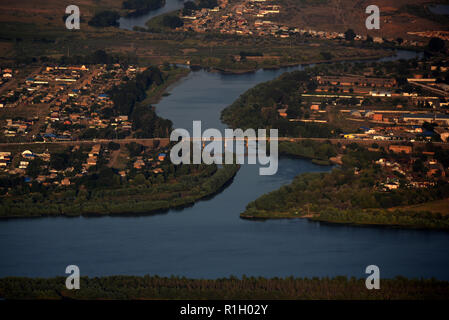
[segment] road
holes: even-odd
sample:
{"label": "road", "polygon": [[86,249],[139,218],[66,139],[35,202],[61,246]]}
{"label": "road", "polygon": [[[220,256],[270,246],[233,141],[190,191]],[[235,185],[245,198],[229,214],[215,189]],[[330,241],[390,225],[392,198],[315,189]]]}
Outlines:
{"label": "road", "polygon": [[[160,146],[167,146],[170,142],[169,138],[127,138],[123,139],[105,139],[87,140],[65,141],[39,142],[24,142],[0,143],[0,148],[15,146],[48,145],[54,144],[59,145],[70,145],[93,144],[99,143],[104,144],[111,142],[122,144],[127,144],[133,142],[148,146],[153,146],[155,142],[158,142]],[[277,141],[292,141],[290,142],[311,141],[324,142],[328,141],[334,144],[340,143],[346,145],[346,144],[357,143],[369,146],[375,143],[380,146],[387,146],[392,144],[405,143],[410,143],[410,141],[404,140],[389,140],[385,141],[372,139],[352,139],[330,138],[303,138],[283,137],[279,137]],[[421,141],[416,141],[412,142],[413,146],[424,146],[429,142]],[[437,142],[433,142],[434,145],[441,146],[445,148],[449,148],[449,143]],[[228,141],[232,139],[221,138],[216,140],[222,141],[220,140]],[[235,138],[232,140],[248,140],[245,138]],[[204,141],[211,141],[211,139],[203,140]],[[194,141],[198,141],[198,139],[191,139]]]}

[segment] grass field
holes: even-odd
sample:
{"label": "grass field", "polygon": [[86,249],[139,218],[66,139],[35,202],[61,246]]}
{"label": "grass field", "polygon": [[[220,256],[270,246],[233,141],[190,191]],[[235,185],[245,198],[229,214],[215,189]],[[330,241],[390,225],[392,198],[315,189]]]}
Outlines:
{"label": "grass field", "polygon": [[420,204],[416,205],[408,206],[395,207],[390,210],[394,210],[409,211],[416,212],[423,212],[423,211],[435,213],[439,213],[443,215],[449,215],[449,199],[444,199],[442,200],[438,200]]}
{"label": "grass field", "polygon": [[[327,31],[336,31],[343,32],[351,27],[357,34],[370,34],[371,36],[388,37],[394,38],[398,37],[407,38],[413,38],[407,32],[414,31],[437,30],[448,30],[449,26],[443,17],[432,14],[426,7],[433,3],[449,3],[447,0],[434,1],[422,0],[379,0],[374,2],[370,0],[347,1],[335,0],[279,0],[284,9],[277,19],[283,23],[290,25],[298,25],[302,27]],[[369,5],[377,5],[380,10],[381,21],[380,30],[372,30],[368,31],[365,26],[365,21],[368,15],[364,12]]]}

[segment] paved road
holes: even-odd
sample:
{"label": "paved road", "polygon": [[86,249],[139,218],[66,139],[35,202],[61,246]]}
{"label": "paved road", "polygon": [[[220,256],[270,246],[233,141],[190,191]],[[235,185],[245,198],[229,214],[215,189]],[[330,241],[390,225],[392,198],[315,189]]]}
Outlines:
{"label": "paved road", "polygon": [[[4,147],[22,145],[46,145],[50,144],[69,145],[103,143],[102,144],[113,142],[123,144],[134,142],[144,145],[151,146],[157,141],[163,146],[167,145],[169,142],[169,138],[149,138],[145,139],[129,138],[123,139],[107,139],[87,140],[65,141],[39,142],[24,142],[4,143],[0,143],[0,147]],[[329,141],[334,144],[340,143],[343,144],[349,144],[354,142],[366,145],[371,145],[375,143],[382,146],[394,144],[410,142],[406,140],[389,140],[385,141],[372,139],[353,139],[331,138],[330,139],[324,138],[303,138],[283,137],[279,137],[277,141],[289,141],[296,142],[309,140],[312,141],[324,142]],[[432,144],[449,148],[449,143],[435,142]],[[417,141],[412,143],[415,146],[422,146],[428,143]],[[243,138],[234,138],[234,140],[247,140]],[[221,138],[217,140],[222,140],[229,141],[230,139]]]}

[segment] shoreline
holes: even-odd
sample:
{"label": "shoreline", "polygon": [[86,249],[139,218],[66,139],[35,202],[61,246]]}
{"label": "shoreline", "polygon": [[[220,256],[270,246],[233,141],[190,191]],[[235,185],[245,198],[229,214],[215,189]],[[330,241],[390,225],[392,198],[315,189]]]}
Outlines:
{"label": "shoreline", "polygon": [[231,69],[224,69],[215,67],[211,67],[199,65],[190,65],[192,71],[199,70],[205,70],[209,72],[214,72],[227,75],[238,75],[249,74],[254,73],[260,70],[277,70],[285,68],[291,68],[301,66],[305,66],[305,67],[316,64],[325,64],[342,62],[361,61],[378,60],[384,58],[391,57],[395,55],[395,53],[388,55],[377,55],[365,57],[341,58],[326,60],[317,60],[294,62],[295,63],[280,64],[279,66],[265,67],[260,67],[253,69],[237,69],[239,70]]}
{"label": "shoreline", "polygon": [[319,219],[319,215],[317,216],[314,215],[292,216],[285,215],[287,216],[272,217],[266,216],[262,217],[252,216],[247,216],[240,213],[240,218],[244,220],[253,221],[285,220],[305,220],[326,225],[338,226],[359,227],[373,228],[392,229],[410,230],[425,231],[432,231],[449,232],[449,228],[445,228],[417,226],[409,225],[394,224],[370,223],[366,223],[352,222],[331,220]]}
{"label": "shoreline", "polygon": [[172,77],[168,76],[167,81],[164,81],[163,85],[157,87],[157,91],[155,92],[150,92],[147,94],[147,98],[141,103],[158,104],[167,92],[166,92],[171,86],[176,84],[183,78],[188,76],[191,71],[190,68],[178,67],[178,69],[182,71],[181,72],[177,74],[176,74]]}
{"label": "shoreline", "polygon": [[[82,217],[89,218],[114,217],[131,217],[148,216],[168,213],[171,210],[180,210],[194,206],[196,203],[210,199],[224,191],[229,185],[231,185],[236,175],[240,169],[240,164],[236,168],[223,184],[222,184],[212,192],[201,195],[197,198],[174,205],[168,204],[170,206],[153,209],[143,212],[134,211],[112,212],[106,213],[92,212],[80,213],[78,214],[62,213],[56,215],[52,214],[42,214],[26,216],[22,215],[8,215],[0,216],[0,221],[19,219],[28,219],[57,217],[74,218]],[[223,169],[219,169],[218,172]]]}

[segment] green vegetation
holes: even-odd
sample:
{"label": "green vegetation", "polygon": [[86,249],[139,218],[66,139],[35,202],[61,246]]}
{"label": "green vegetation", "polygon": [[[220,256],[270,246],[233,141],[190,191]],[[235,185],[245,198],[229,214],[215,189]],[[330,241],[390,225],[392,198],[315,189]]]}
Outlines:
{"label": "green vegetation", "polygon": [[155,17],[149,20],[146,24],[148,31],[156,33],[167,32],[172,32],[172,29],[183,26],[184,24],[183,20],[178,16],[178,11],[170,12]]}
{"label": "green vegetation", "polygon": [[[179,207],[191,205],[199,200],[213,195],[220,191],[235,175],[239,168],[239,165],[225,165],[220,170],[214,165],[184,165],[174,166],[167,160],[161,165],[162,173],[155,173],[151,171],[140,172],[133,169],[129,174],[128,179],[121,178],[116,171],[100,163],[86,176],[72,179],[72,184],[63,188],[59,188],[55,186],[42,186],[35,182],[27,184],[22,177],[1,177],[0,182],[2,195],[0,205],[0,217],[29,217],[46,215],[55,216],[61,215],[74,216],[82,215],[139,214],[148,214]],[[71,164],[79,168],[82,159]],[[65,150],[64,155],[70,154],[72,150]],[[130,145],[130,154],[135,146]],[[58,154],[57,159],[64,158]]]}
{"label": "green vegetation", "polygon": [[183,20],[177,16],[168,16],[168,15],[163,17],[163,22],[162,20],[163,25],[172,29],[174,29],[180,27],[184,25]]}
{"label": "green vegetation", "polygon": [[[188,69],[168,67],[163,73],[156,66],[151,66],[143,72],[137,75],[135,79],[126,82],[119,86],[115,87],[108,93],[114,103],[114,108],[104,108],[98,111],[103,117],[108,118],[115,116],[126,115],[132,120],[133,137],[140,138],[168,137],[172,127],[172,121],[158,117],[153,106],[150,103],[156,102],[165,89],[176,80],[188,73]],[[81,135],[82,139],[106,138],[107,139],[124,138],[129,135],[129,131],[119,132],[115,131],[111,126],[103,129],[85,129]]]}
{"label": "green vegetation", "polygon": [[389,210],[393,210],[408,211],[417,212],[426,212],[439,213],[443,215],[448,215],[449,213],[449,199],[444,199],[442,200],[437,200],[415,205],[405,206],[394,207]]}
{"label": "green vegetation", "polygon": [[150,11],[158,9],[164,6],[165,2],[165,0],[125,0],[123,3],[122,7],[128,10],[132,10],[132,13],[128,14],[136,16],[144,14]]}
{"label": "green vegetation", "polygon": [[108,26],[118,27],[119,25],[118,20],[120,17],[119,13],[115,11],[103,11],[96,14],[95,15],[88,23],[90,26],[97,27],[110,27]]}
{"label": "green vegetation", "polygon": [[183,16],[187,16],[192,15],[193,11],[199,10],[198,9],[198,8],[194,1],[187,1],[184,3],[184,7],[182,11]]}
{"label": "green vegetation", "polygon": [[140,104],[154,104],[158,103],[163,96],[167,96],[170,94],[165,90],[170,86],[189,74],[190,69],[186,68],[178,67],[175,65],[170,65],[169,63],[165,62],[162,67],[163,76],[163,84],[156,86],[150,86],[146,93],[146,98]]}
{"label": "green vegetation", "polygon": [[80,277],[80,290],[66,290],[64,277],[58,277],[46,279],[35,279],[19,277],[9,277],[0,279],[0,298],[9,299],[61,299],[65,298],[90,300],[91,299],[194,299],[210,299],[225,300],[229,299],[262,300],[266,299],[287,300],[319,300],[323,299],[358,300],[422,300],[449,299],[449,281],[407,279],[400,276],[394,279],[381,279],[381,290],[366,290],[365,279],[346,278],[342,276],[333,278],[274,278],[270,279],[244,276],[240,279],[233,277],[214,280],[199,280],[176,277],[162,277],[146,275],[142,277],[132,276],[113,276],[96,278]]}
{"label": "green vegetation", "polygon": [[353,41],[355,39],[356,35],[354,31],[355,30],[349,29],[343,34],[345,35],[345,39],[348,41]]}
{"label": "green vegetation", "polygon": [[162,73],[158,68],[151,66],[143,72],[137,75],[135,79],[127,82],[120,86],[113,88],[109,94],[114,104],[114,110],[117,115],[128,115],[133,122],[133,127],[134,135],[140,138],[167,137],[172,129],[172,124],[170,120],[163,119],[157,116],[155,111],[152,106],[140,103],[145,99],[147,90],[152,86],[161,86],[164,81]]}
{"label": "green vegetation", "polygon": [[445,47],[445,43],[443,39],[433,37],[433,38],[430,39],[428,46],[429,50],[434,51],[442,51]]}
{"label": "green vegetation", "polygon": [[310,75],[307,71],[295,71],[288,73],[284,73],[277,79],[260,84],[242,94],[233,104],[222,111],[221,118],[223,122],[233,128],[278,128],[280,136],[311,137],[329,138],[335,135],[329,125],[299,122],[292,122],[287,119],[280,116],[278,110],[287,107],[287,115],[297,117],[303,115],[301,107],[301,92],[314,85]]}
{"label": "green vegetation", "polygon": [[[308,173],[297,176],[291,184],[265,195],[250,203],[241,215],[242,218],[296,218],[305,217],[312,220],[338,223],[384,225],[422,228],[449,229],[449,216],[437,212],[404,210],[394,207],[418,204],[449,197],[449,184],[442,180],[437,182],[435,186],[425,189],[420,189],[404,187],[389,191],[380,191],[378,182],[384,179],[382,169],[372,163],[382,155],[380,152],[371,152],[354,144],[346,148],[342,158],[343,165],[327,173]],[[332,155],[334,151],[331,146],[321,147],[314,152],[301,145],[282,146],[283,152],[312,158],[318,155],[324,158]]]}
{"label": "green vegetation", "polygon": [[337,155],[337,151],[335,146],[330,143],[326,143],[318,142],[310,140],[306,140],[295,143],[287,142],[284,141],[279,144],[279,154],[284,155],[292,156],[309,159],[312,159],[315,164],[324,165],[331,165],[329,158],[333,157]]}

